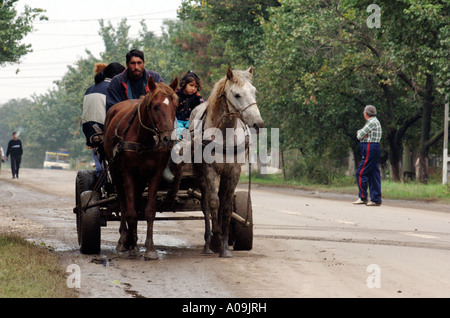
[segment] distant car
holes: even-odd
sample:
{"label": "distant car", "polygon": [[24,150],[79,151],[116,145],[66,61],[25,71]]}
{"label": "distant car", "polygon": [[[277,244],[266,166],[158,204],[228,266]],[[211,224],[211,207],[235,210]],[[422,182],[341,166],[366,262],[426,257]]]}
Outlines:
{"label": "distant car", "polygon": [[70,169],[70,156],[69,152],[61,150],[59,151],[46,151],[45,156],[45,158],[43,166],[44,169],[53,169],[66,170]]}

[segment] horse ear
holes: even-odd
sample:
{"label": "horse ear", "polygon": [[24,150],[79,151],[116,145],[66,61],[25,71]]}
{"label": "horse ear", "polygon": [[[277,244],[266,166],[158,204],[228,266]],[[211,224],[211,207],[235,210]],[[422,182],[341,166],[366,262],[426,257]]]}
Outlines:
{"label": "horse ear", "polygon": [[147,84],[150,91],[154,91],[156,89],[156,85],[151,75],[148,80],[148,83]]}
{"label": "horse ear", "polygon": [[246,71],[249,72],[252,76],[254,71],[254,70],[253,66],[249,66],[251,67]]}
{"label": "horse ear", "polygon": [[227,70],[227,79],[230,80],[233,78],[233,71],[230,65]]}
{"label": "horse ear", "polygon": [[176,76],[175,78],[169,86],[175,91],[178,85],[178,79]]}

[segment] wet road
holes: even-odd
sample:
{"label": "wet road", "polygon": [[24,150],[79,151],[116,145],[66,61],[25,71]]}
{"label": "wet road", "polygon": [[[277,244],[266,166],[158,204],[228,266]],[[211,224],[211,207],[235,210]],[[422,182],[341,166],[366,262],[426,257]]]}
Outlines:
{"label": "wet road", "polygon": [[[299,191],[261,188],[253,186],[252,195],[254,219],[254,243],[252,251],[233,251],[232,259],[220,259],[215,255],[206,256],[201,254],[203,243],[203,221],[158,221],[155,226],[155,241],[159,256],[158,261],[146,261],[119,257],[114,250],[118,237],[118,222],[109,222],[107,227],[102,229],[102,250],[100,255],[81,255],[78,251],[75,220],[73,212],[75,172],[24,169],[19,180],[10,180],[3,170],[0,176],[0,231],[16,232],[37,243],[51,247],[61,258],[62,266],[78,265],[81,276],[80,297],[316,297],[450,297],[450,207],[444,206],[387,201],[380,207],[355,206],[351,204],[353,197],[348,196],[337,198]],[[139,224],[139,243],[144,244],[146,226],[144,221]]]}

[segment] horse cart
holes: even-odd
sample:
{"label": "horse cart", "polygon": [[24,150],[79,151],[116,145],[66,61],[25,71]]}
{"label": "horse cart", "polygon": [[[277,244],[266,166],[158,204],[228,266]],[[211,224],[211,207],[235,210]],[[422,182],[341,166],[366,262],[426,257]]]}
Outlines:
{"label": "horse cart", "polygon": [[[77,174],[75,184],[76,207],[72,210],[76,215],[77,235],[81,254],[99,254],[101,244],[101,228],[107,226],[108,222],[115,221],[120,221],[120,208],[114,186],[109,175],[107,168],[98,179],[94,170],[80,170]],[[192,171],[183,169],[179,190],[172,202],[167,202],[166,198],[172,187],[173,179],[171,173],[166,173],[159,186],[157,194],[157,211],[161,213],[168,212],[173,215],[158,216],[156,220],[203,220],[202,212],[197,216],[188,215],[182,216],[175,216],[175,212],[197,212],[201,212],[201,195],[195,188]],[[251,250],[253,242],[253,226],[251,202],[248,202],[248,191],[236,191],[233,200],[233,212],[229,235],[229,245],[232,245],[234,250]],[[144,190],[140,207],[145,207],[148,192]],[[143,208],[137,210],[139,220],[145,220]]]}
{"label": "horse cart", "polygon": [[[178,82],[176,78],[171,84],[157,83],[150,76],[147,85],[149,92],[139,100],[122,101],[109,109],[105,121],[103,139],[103,174],[97,179],[94,171],[85,170],[78,172],[76,180],[76,208],[78,238],[81,252],[87,254],[99,253],[101,241],[101,228],[111,221],[120,220],[120,238],[116,249],[120,252],[140,253],[137,243],[137,224],[139,220],[147,220],[147,230],[145,259],[158,259],[153,240],[153,220],[204,219],[205,228],[203,253],[218,252],[220,257],[231,257],[230,246],[235,250],[251,250],[253,242],[253,225],[249,183],[248,191],[235,191],[241,171],[241,161],[237,160],[240,154],[249,149],[247,142],[237,143],[243,147],[231,147],[220,141],[224,132],[235,131],[241,121],[245,127],[252,127],[258,132],[264,125],[256,103],[256,90],[251,82],[253,71],[252,67],[245,71],[234,71],[229,67],[226,75],[216,83],[208,101],[193,109],[189,121],[189,131],[192,135],[192,140],[182,139],[190,145],[187,149],[194,149],[192,164],[187,159],[177,164],[170,160],[172,147],[176,104],[178,99],[175,93]],[[160,212],[187,212],[200,211],[204,217],[155,216]],[[233,140],[238,136],[225,134],[225,138]],[[214,138],[206,139],[207,133],[214,132]],[[196,154],[202,155],[200,160],[196,160]],[[195,125],[204,127],[198,130]]]}

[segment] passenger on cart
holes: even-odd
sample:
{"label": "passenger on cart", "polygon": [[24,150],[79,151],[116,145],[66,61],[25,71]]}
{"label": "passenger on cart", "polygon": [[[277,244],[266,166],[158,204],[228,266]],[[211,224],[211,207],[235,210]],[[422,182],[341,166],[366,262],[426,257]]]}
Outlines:
{"label": "passenger on cart", "polygon": [[95,164],[97,178],[101,175],[103,169],[99,159],[96,154],[96,147],[100,155],[104,154],[101,146],[102,142],[103,128],[106,115],[106,95],[107,89],[113,77],[118,74],[122,73],[125,69],[125,67],[118,63],[113,62],[108,65],[104,63],[97,63],[94,69],[95,75],[94,79],[95,83],[86,90],[83,102],[82,124],[83,132],[86,138],[86,144],[89,149],[93,149],[93,157]]}

